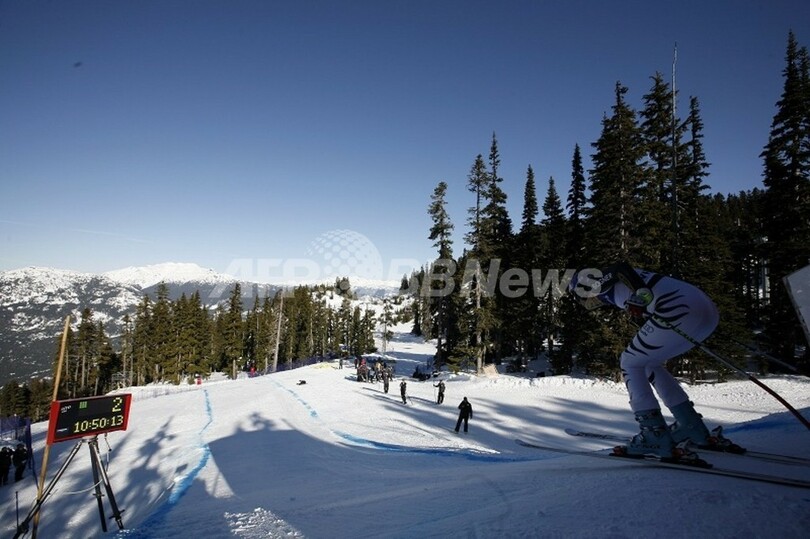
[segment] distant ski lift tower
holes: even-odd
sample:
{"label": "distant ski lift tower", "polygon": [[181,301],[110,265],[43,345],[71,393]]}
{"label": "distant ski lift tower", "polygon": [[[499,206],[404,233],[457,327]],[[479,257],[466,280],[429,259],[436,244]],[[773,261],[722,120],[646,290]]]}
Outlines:
{"label": "distant ski lift tower", "polygon": [[676,73],[677,51],[677,41],[674,46],[672,69],[672,86],[671,90],[672,100],[672,170],[671,186],[673,239],[672,275],[675,277],[680,277],[679,264],[679,219],[677,179],[677,126],[676,103]]}

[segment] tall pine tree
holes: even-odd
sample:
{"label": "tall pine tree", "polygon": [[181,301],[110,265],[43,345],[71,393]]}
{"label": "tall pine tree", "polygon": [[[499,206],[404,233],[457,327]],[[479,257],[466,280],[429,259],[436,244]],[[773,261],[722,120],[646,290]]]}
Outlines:
{"label": "tall pine tree", "polygon": [[764,161],[764,184],[766,188],[763,201],[764,213],[769,216],[765,223],[770,292],[770,300],[766,330],[774,351],[783,357],[793,358],[799,344],[805,347],[803,362],[804,368],[810,368],[810,350],[783,282],[784,277],[808,264],[810,253],[810,80],[808,73],[808,53],[806,48],[799,46],[794,34],[789,32],[783,90],[771,127],[769,139],[761,155]]}

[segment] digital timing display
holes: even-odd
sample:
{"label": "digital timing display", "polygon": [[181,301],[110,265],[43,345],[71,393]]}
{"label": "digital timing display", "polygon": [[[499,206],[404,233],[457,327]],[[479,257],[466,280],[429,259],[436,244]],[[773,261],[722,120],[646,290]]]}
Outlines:
{"label": "digital timing display", "polygon": [[47,444],[118,430],[126,430],[131,399],[131,394],[118,394],[105,396],[92,397],[55,401],[51,403]]}

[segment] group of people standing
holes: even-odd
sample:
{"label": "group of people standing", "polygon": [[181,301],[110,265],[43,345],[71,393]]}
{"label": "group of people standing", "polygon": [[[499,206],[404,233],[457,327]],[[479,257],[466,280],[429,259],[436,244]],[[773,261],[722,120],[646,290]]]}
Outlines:
{"label": "group of people standing", "polygon": [[14,477],[15,482],[20,481],[23,477],[26,466],[28,462],[28,451],[23,443],[18,443],[14,450],[7,446],[3,446],[0,450],[0,485],[6,485],[9,481],[9,472],[13,464],[15,470]]}

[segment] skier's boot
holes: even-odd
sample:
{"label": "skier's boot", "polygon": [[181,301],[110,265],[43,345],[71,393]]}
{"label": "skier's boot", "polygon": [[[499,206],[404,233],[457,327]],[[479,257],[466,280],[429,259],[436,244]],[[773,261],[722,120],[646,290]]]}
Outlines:
{"label": "skier's boot", "polygon": [[703,421],[701,415],[695,410],[692,402],[688,400],[670,409],[676,420],[670,427],[671,436],[676,444],[687,440],[700,448],[716,451],[722,451],[734,453],[744,453],[745,449],[725,438],[722,433],[722,427],[718,426],[710,432]]}
{"label": "skier's boot", "polygon": [[634,436],[626,446],[621,446],[614,449],[615,453],[624,456],[635,456],[654,455],[664,459],[671,460],[677,458],[676,446],[659,408],[635,412],[635,417],[640,425],[640,433]]}

